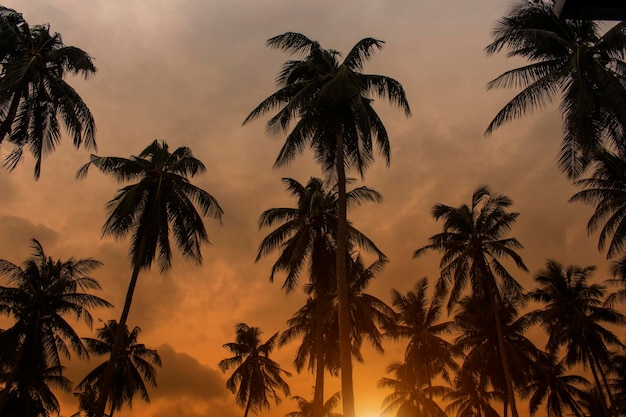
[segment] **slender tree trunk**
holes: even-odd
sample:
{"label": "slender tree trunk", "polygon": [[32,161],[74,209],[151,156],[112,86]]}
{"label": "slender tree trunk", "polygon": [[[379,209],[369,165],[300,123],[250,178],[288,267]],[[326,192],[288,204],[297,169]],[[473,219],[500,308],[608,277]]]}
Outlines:
{"label": "slender tree trunk", "polygon": [[316,376],[312,409],[312,417],[323,417],[324,395],[325,350],[324,346],[323,321],[324,312],[323,303],[327,302],[328,294],[323,294],[320,290],[321,285],[317,285],[318,288],[317,295],[315,331],[315,349],[316,371]]}
{"label": "slender tree trunk", "polygon": [[247,417],[250,409],[251,403],[250,397],[247,402],[243,417]]}
{"label": "slender tree trunk", "polygon": [[511,410],[512,417],[519,417],[516,405],[515,396],[510,369],[506,352],[504,340],[503,328],[499,312],[499,303],[500,297],[498,293],[496,285],[494,281],[489,278],[493,276],[492,275],[486,265],[484,260],[483,270],[489,280],[487,284],[488,296],[493,310],[496,328],[498,348],[506,385],[506,400]]}
{"label": "slender tree trunk", "polygon": [[122,348],[128,315],[129,315],[131,305],[141,266],[140,260],[144,258],[146,245],[146,238],[144,234],[141,241],[135,258],[133,262],[134,264],[132,275],[129,284],[122,313],[118,325],[108,364],[105,371],[100,389],[96,411],[96,417],[103,417],[115,372],[116,363],[116,359],[119,355]]}
{"label": "slender tree trunk", "polygon": [[336,269],[338,309],[339,342],[341,373],[341,382],[343,410],[343,417],[355,417],[355,408],[352,373],[350,319],[347,276],[347,212],[346,189],[346,178],[344,156],[344,143],[342,134],[337,134],[336,164],[338,193],[338,215],[337,238]]}

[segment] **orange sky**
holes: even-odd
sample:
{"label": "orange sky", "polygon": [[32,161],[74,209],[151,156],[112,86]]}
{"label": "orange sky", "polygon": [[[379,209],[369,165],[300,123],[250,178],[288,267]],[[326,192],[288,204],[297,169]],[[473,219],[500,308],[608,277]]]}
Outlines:
{"label": "orange sky", "polygon": [[[587,237],[586,224],[592,208],[567,203],[575,190],[557,170],[556,159],[560,141],[560,117],[556,106],[502,128],[486,139],[482,132],[497,111],[515,92],[485,90],[486,82],[521,62],[483,54],[495,21],[506,13],[511,2],[502,0],[451,1],[432,0],[344,1],[242,0],[178,1],[100,0],[5,0],[3,4],[20,11],[31,25],[50,22],[52,30],[62,33],[65,44],[82,48],[95,58],[98,73],[87,81],[77,78],[70,81],[93,111],[98,129],[98,155],[127,156],[138,153],[154,139],[165,139],[172,148],[188,145],[209,170],[194,182],[217,198],[225,212],[222,225],[207,219],[206,226],[213,245],[203,248],[204,262],[201,267],[175,257],[173,270],[161,276],[155,271],[141,275],[128,324],[142,327],[141,340],[149,347],[157,348],[164,362],[150,406],[137,400],[132,410],[123,409],[122,416],[234,417],[243,414],[223,385],[226,378],[217,368],[217,362],[229,354],[220,346],[233,340],[235,322],[261,327],[266,338],[285,327],[286,320],[304,303],[301,291],[287,297],[278,283],[267,282],[273,257],[255,265],[256,248],[267,230],[257,232],[256,221],[263,210],[292,204],[280,179],[289,176],[303,182],[320,173],[307,152],[287,168],[271,169],[282,140],[264,135],[264,119],[242,127],[245,116],[273,90],[276,73],[287,55],[265,47],[266,38],[295,30],[345,53],[361,38],[371,36],[388,42],[365,68],[365,72],[389,75],[404,84],[414,116],[408,119],[385,103],[375,105],[389,131],[393,149],[390,169],[380,159],[367,171],[364,183],[384,194],[384,203],[364,205],[350,215],[351,221],[385,252],[391,261],[368,291],[389,303],[391,288],[407,292],[421,276],[436,278],[438,258],[435,254],[413,261],[411,253],[441,228],[429,215],[436,201],[456,206],[469,201],[472,191],[481,183],[511,197],[521,215],[512,233],[526,246],[521,253],[531,272],[514,274],[529,289],[532,285],[532,274],[544,266],[547,257],[565,264],[598,265],[597,280],[607,278],[608,264],[596,248],[597,236]],[[19,264],[30,255],[30,238],[40,239],[48,255],[61,259],[95,257],[106,265],[93,273],[105,289],[101,294],[118,308],[94,313],[96,320],[118,318],[130,273],[127,256],[128,241],[100,238],[106,204],[119,186],[95,170],[79,183],[74,178],[77,169],[89,159],[88,150],[75,151],[66,138],[59,150],[44,160],[41,180],[34,182],[29,158],[12,173],[0,169],[0,257]],[[357,414],[362,417],[378,415],[385,392],[375,388],[387,365],[400,358],[403,345],[387,343],[384,356],[365,349],[366,365],[355,365]],[[311,398],[313,378],[305,374],[289,378],[292,394]],[[75,359],[67,365],[70,378],[77,383],[93,365]],[[293,344],[275,352],[274,359],[292,371]],[[71,395],[61,395],[64,417],[73,414],[77,407]],[[296,409],[295,402],[286,400],[270,414],[278,417]],[[5,157],[10,148],[2,147],[0,157]],[[83,336],[94,336],[85,328]]]}

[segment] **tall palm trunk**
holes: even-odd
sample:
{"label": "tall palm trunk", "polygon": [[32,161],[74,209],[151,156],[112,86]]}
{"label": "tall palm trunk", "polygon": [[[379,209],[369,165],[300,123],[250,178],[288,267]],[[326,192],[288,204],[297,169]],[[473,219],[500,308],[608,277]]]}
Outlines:
{"label": "tall palm trunk", "polygon": [[494,280],[489,278],[493,277],[483,258],[481,268],[485,276],[488,280],[487,285],[488,298],[491,305],[494,316],[499,354],[500,358],[506,385],[505,406],[505,416],[507,408],[506,405],[507,402],[511,410],[512,417],[519,417],[516,405],[515,396],[510,369],[506,352],[504,340],[504,334],[501,319],[499,312],[500,306],[500,296]]}
{"label": "tall palm trunk", "polygon": [[137,254],[133,262],[134,265],[132,275],[129,284],[122,313],[118,323],[113,345],[111,349],[110,359],[105,371],[100,389],[95,417],[103,417],[115,372],[116,362],[115,358],[119,356],[123,346],[125,330],[135,289],[142,263],[139,260],[144,258],[146,249],[146,237],[144,233],[141,239]]}
{"label": "tall palm trunk", "polygon": [[316,371],[314,394],[312,409],[312,417],[323,417],[324,394],[325,351],[323,333],[324,328],[323,327],[324,306],[321,302],[327,302],[328,293],[320,290],[322,286],[318,283],[315,325],[315,349]]}
{"label": "tall palm trunk", "polygon": [[347,212],[346,189],[346,178],[344,156],[344,138],[340,132],[337,136],[336,164],[338,193],[338,214],[337,237],[336,269],[338,308],[339,345],[340,355],[342,400],[344,417],[355,417],[355,406],[353,388],[351,352],[351,343],[350,320],[346,261],[347,255]]}

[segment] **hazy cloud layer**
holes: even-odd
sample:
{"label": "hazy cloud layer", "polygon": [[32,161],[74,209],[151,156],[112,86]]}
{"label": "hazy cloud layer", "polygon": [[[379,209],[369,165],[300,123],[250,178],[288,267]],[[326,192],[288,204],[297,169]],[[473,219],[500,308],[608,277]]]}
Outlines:
{"label": "hazy cloud layer", "polygon": [[[597,280],[606,278],[609,265],[596,248],[596,236],[587,237],[586,224],[591,208],[567,202],[576,189],[558,172],[556,161],[561,135],[561,120],[556,106],[505,126],[486,139],[482,134],[491,119],[516,91],[485,91],[486,82],[522,62],[484,56],[494,22],[507,12],[511,2],[494,0],[444,2],[436,0],[338,1],[297,2],[284,0],[141,1],[7,0],[3,4],[21,11],[31,24],[46,23],[63,35],[64,43],[82,48],[93,56],[99,72],[88,80],[69,79],[94,113],[98,128],[98,155],[127,156],[141,152],[153,139],[166,139],[171,149],[188,145],[209,170],[193,182],[214,195],[225,211],[222,225],[212,219],[205,222],[212,245],[203,248],[203,265],[192,264],[176,254],[171,271],[161,275],[156,267],[141,275],[128,324],[142,327],[141,342],[160,351],[165,366],[159,373],[159,388],[151,390],[153,401],[148,406],[138,401],[123,415],[159,417],[238,416],[241,412],[223,385],[227,377],[217,370],[217,363],[229,354],[221,345],[234,339],[234,325],[240,321],[263,328],[265,338],[285,328],[285,322],[306,300],[300,290],[288,296],[281,290],[282,276],[272,284],[267,280],[274,257],[254,263],[258,244],[269,230],[257,230],[257,218],[265,209],[293,205],[280,179],[289,176],[302,182],[321,174],[308,151],[285,168],[271,169],[283,139],[266,135],[264,119],[240,126],[249,112],[275,89],[275,76],[288,55],[265,47],[267,38],[288,31],[298,31],[344,53],[362,37],[374,36],[387,42],[365,67],[365,72],[389,75],[404,84],[413,113],[410,119],[380,100],[375,105],[390,133],[392,150],[390,168],[379,158],[367,172],[363,183],[383,193],[383,204],[367,204],[350,213],[350,219],[386,253],[391,261],[369,290],[387,302],[392,287],[406,292],[421,277],[437,278],[438,255],[412,259],[412,251],[428,243],[428,237],[441,230],[429,213],[435,202],[458,205],[468,202],[474,189],[481,183],[511,197],[521,216],[512,232],[526,248],[521,252],[531,272],[514,274],[528,288],[534,274],[551,256],[565,264],[598,265]],[[30,238],[39,238],[49,255],[60,259],[94,257],[105,264],[93,273],[104,288],[99,294],[116,307],[94,312],[94,319],[108,320],[119,316],[131,271],[128,258],[128,241],[102,236],[101,228],[106,218],[105,205],[121,185],[95,170],[78,182],[74,175],[95,150],[74,150],[65,136],[59,149],[44,160],[41,181],[32,179],[33,159],[27,158],[13,173],[0,169],[0,257],[19,264],[30,255]],[[389,342],[385,356],[365,349],[366,365],[355,365],[357,405],[361,417],[378,415],[384,392],[375,389],[388,364],[398,359],[403,347]],[[306,374],[291,377],[292,394],[312,398],[313,377]],[[72,360],[68,365],[71,378],[77,383],[95,363]],[[291,371],[295,343],[276,351],[274,359]],[[61,396],[64,416],[77,410],[72,394]],[[271,415],[281,415],[295,409],[295,403],[285,400]],[[329,382],[328,396],[337,389],[335,380]],[[85,326],[81,334],[93,337],[93,331]],[[11,150],[2,144],[0,158]]]}

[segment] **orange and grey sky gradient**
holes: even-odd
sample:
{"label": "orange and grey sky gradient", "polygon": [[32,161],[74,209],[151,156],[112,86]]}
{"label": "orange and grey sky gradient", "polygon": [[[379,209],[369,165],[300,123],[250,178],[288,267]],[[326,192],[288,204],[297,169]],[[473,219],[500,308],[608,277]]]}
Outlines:
{"label": "orange and grey sky gradient", "polygon": [[[263,119],[241,126],[248,113],[275,89],[274,79],[287,54],[265,47],[267,38],[289,31],[300,32],[328,47],[346,53],[358,40],[370,36],[387,42],[363,71],[391,76],[404,85],[413,114],[409,119],[383,101],[374,104],[390,134],[392,154],[389,169],[380,157],[366,173],[364,184],[384,194],[383,204],[366,204],[349,214],[351,221],[384,251],[391,261],[368,290],[389,303],[391,288],[408,291],[420,277],[437,278],[437,254],[413,260],[411,253],[441,229],[429,213],[436,202],[457,205],[468,202],[474,189],[481,183],[511,197],[521,215],[511,234],[525,246],[521,253],[531,273],[513,273],[529,290],[533,275],[551,257],[565,264],[597,265],[596,280],[607,279],[608,263],[596,248],[597,235],[587,236],[586,223],[593,208],[567,202],[576,190],[558,170],[556,161],[561,138],[561,120],[556,104],[535,115],[513,122],[485,138],[482,131],[515,91],[486,91],[485,84],[502,72],[523,62],[483,53],[496,20],[506,14],[513,2],[505,0],[444,1],[440,0],[320,0],[314,1],[274,0],[150,0],[4,0],[3,5],[20,11],[31,25],[50,23],[52,31],[61,32],[65,44],[79,47],[93,56],[99,73],[87,80],[69,79],[96,116],[98,155],[127,157],[139,152],[155,139],[166,140],[171,149],[187,145],[209,170],[193,182],[216,197],[224,210],[223,225],[209,219],[205,222],[212,244],[204,247],[202,267],[175,257],[172,271],[161,275],[156,268],[140,277],[128,325],[142,327],[141,342],[158,350],[164,362],[149,405],[136,399],[132,410],[125,408],[120,415],[136,417],[233,417],[243,415],[224,385],[227,376],[218,371],[217,362],[229,354],[221,345],[234,339],[234,325],[240,321],[262,328],[265,338],[286,327],[285,322],[306,300],[301,290],[286,296],[280,282],[268,282],[273,257],[254,264],[257,247],[267,230],[257,231],[256,221],[264,209],[293,205],[280,179],[289,176],[303,182],[321,173],[307,151],[286,168],[271,169],[283,138],[266,136]],[[74,150],[66,137],[57,151],[44,160],[41,179],[34,182],[30,157],[13,172],[0,169],[0,257],[19,264],[31,254],[30,238],[37,238],[53,258],[94,257],[105,264],[93,273],[105,289],[99,293],[117,308],[93,312],[96,319],[118,319],[131,270],[127,258],[128,241],[101,237],[106,203],[120,186],[94,169],[81,181],[74,180],[77,169],[89,160],[89,150]],[[389,392],[375,388],[387,365],[402,358],[403,344],[388,342],[383,356],[366,347],[364,364],[354,365],[358,417],[372,417],[380,414],[382,398]],[[313,376],[295,374],[289,381],[293,394],[312,399]],[[68,364],[68,376],[76,383],[96,364],[73,359]],[[291,371],[295,343],[277,350],[272,358]],[[73,414],[78,407],[71,394],[60,394],[63,417]],[[296,409],[296,403],[288,399],[264,415],[281,416]],[[327,386],[327,397],[339,388],[336,380]],[[11,149],[2,145],[0,159]],[[94,337],[88,328],[81,335]]]}

